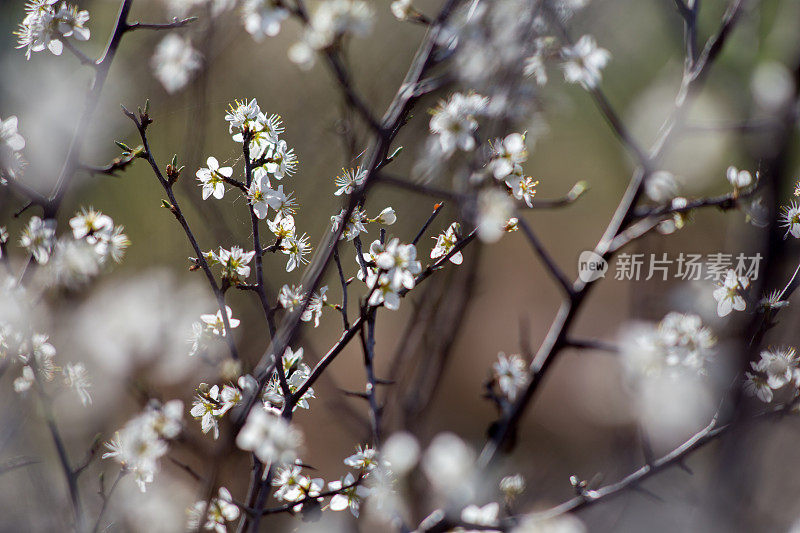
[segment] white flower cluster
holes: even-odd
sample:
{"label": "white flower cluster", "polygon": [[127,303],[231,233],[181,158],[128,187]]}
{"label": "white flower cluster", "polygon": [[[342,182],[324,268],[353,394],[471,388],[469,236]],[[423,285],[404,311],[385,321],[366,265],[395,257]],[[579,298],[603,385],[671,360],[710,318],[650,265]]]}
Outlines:
{"label": "white flower cluster", "polygon": [[[327,302],[327,286],[322,286],[317,293],[311,295],[308,303],[301,316],[301,320],[305,322],[314,321],[314,327],[318,327],[320,318],[322,314],[323,309],[326,305],[331,306]],[[299,308],[303,305],[306,295],[303,289],[302,285],[295,286],[295,285],[290,286],[287,284],[282,287],[279,293],[278,298],[279,302],[283,308],[290,312],[294,311],[295,308]]]}
{"label": "white flower cluster", "polygon": [[611,59],[611,54],[606,50],[597,46],[595,39],[589,35],[583,35],[574,45],[564,47],[561,52],[564,61],[563,65],[564,77],[569,83],[579,83],[586,89],[594,89],[601,80],[601,71]]}
{"label": "white flower cluster", "polygon": [[[453,222],[444,232],[435,237],[436,243],[430,254],[430,259],[438,259],[446,256],[451,253],[458,242],[460,238],[461,227],[459,223]],[[448,258],[453,264],[460,265],[463,261],[463,255],[459,250]]]}
{"label": "white flower cluster", "polygon": [[202,66],[202,55],[193,47],[189,38],[175,33],[170,33],[162,39],[156,48],[151,61],[151,65],[157,78],[168,93],[172,94],[184,88]]}
{"label": "white flower cluster", "polygon": [[18,120],[16,116],[11,116],[5,120],[0,119],[0,185],[4,184],[4,175],[15,176],[23,165],[22,157],[20,152],[25,146],[25,140],[18,131]]}
{"label": "white flower cluster", "polygon": [[243,397],[243,391],[248,385],[248,377],[242,376],[238,381],[238,387],[231,384],[224,385],[221,390],[218,385],[209,386],[202,382],[197,390],[190,413],[192,417],[200,420],[203,434],[213,431],[214,440],[219,438],[219,422],[229,410],[240,403]]}
{"label": "white flower cluster", "polygon": [[63,1],[58,6],[59,0],[30,0],[25,7],[26,15],[16,32],[18,39],[17,48],[26,49],[26,58],[30,59],[31,53],[48,49],[55,55],[61,55],[64,47],[62,39],[72,37],[78,40],[85,41],[90,38],[90,30],[84,26],[89,19],[89,13]]}
{"label": "white flower cluster", "polygon": [[772,347],[760,353],[760,360],[751,362],[751,368],[754,372],[745,372],[744,390],[749,394],[757,397],[765,403],[773,402],[774,393],[790,384],[791,390],[791,399],[794,400],[800,393],[800,360],[794,347],[787,346],[785,347]]}
{"label": "white flower cluster", "polygon": [[[235,521],[240,515],[239,507],[233,503],[230,491],[224,487],[220,487],[217,496],[213,498],[208,503],[204,500],[198,501],[188,511],[187,530],[192,531],[206,530],[218,533],[225,533],[228,531],[226,523]],[[203,516],[205,510],[205,519]]]}
{"label": "white flower cluster", "polygon": [[130,242],[122,226],[115,226],[111,218],[98,211],[90,208],[81,210],[70,221],[72,236],[56,240],[56,222],[52,219],[44,220],[37,216],[33,216],[21,233],[19,243],[38,264],[48,264],[51,283],[67,286],[81,285],[96,276],[102,268],[111,262],[118,263],[122,260],[124,253]]}
{"label": "white flower cluster", "polygon": [[315,61],[315,52],[325,50],[337,45],[344,36],[364,37],[370,34],[374,25],[374,9],[371,3],[364,0],[329,0],[320,3],[311,15],[301,40],[289,49],[289,59],[304,69],[311,68]]}
{"label": "white flower cluster", "polygon": [[525,134],[513,133],[508,135],[503,139],[498,139],[490,145],[491,149],[491,156],[486,170],[496,179],[504,181],[516,200],[523,200],[529,207],[533,207],[532,203],[539,181],[529,176],[524,176],[522,165],[528,158],[528,153],[525,144]]}
{"label": "white flower cluster", "polygon": [[[344,239],[348,241],[352,241],[362,233],[369,233],[365,224],[370,223],[376,223],[386,226],[394,224],[397,218],[393,207],[386,207],[375,217],[371,219],[363,209],[356,207],[350,214],[340,237],[340,240]],[[346,210],[342,209],[338,215],[331,216],[331,224],[333,232],[338,231],[345,217]]]}
{"label": "white flower cluster", "polygon": [[629,375],[637,380],[643,376],[651,376],[674,371],[687,370],[693,373],[705,374],[708,364],[714,353],[713,349],[717,341],[710,329],[702,324],[700,317],[696,315],[673,312],[666,315],[656,327],[651,324],[640,324],[631,328],[624,336],[622,347],[622,362]]}
{"label": "white flower cluster", "polygon": [[229,250],[220,247],[219,253],[210,252],[206,255],[209,265],[220,265],[222,269],[222,278],[228,280],[231,284],[236,285],[243,282],[250,274],[250,268],[249,264],[255,255],[255,251],[245,252],[239,246],[234,246]]}
{"label": "white flower cluster", "polygon": [[528,383],[529,379],[528,365],[520,355],[514,354],[508,356],[501,351],[498,355],[498,361],[492,365],[493,375],[493,383],[497,385],[504,398],[513,403]]}
{"label": "white flower cluster", "polygon": [[746,308],[745,291],[748,288],[750,281],[747,277],[738,276],[735,270],[729,268],[724,279],[718,288],[714,290],[713,295],[717,303],[717,314],[721,317],[725,317],[734,310],[743,312]]}
{"label": "white flower cluster", "polygon": [[488,104],[488,98],[474,93],[465,94],[461,93],[455,93],[447,100],[440,101],[439,105],[433,110],[429,126],[431,132],[437,135],[441,150],[445,155],[449,156],[457,149],[465,151],[472,151],[476,145],[475,132],[478,127],[476,116],[480,114]]}
{"label": "white flower cluster", "polygon": [[416,247],[412,244],[403,244],[396,238],[390,241],[385,247],[378,241],[374,241],[370,247],[370,258],[374,258],[372,265],[366,268],[366,282],[371,291],[368,303],[372,306],[384,305],[388,309],[395,310],[399,308],[400,296],[400,291],[413,289],[415,285],[415,276],[421,272],[421,264],[416,258]]}
{"label": "white flower cluster", "polygon": [[303,441],[302,433],[283,418],[271,411],[260,408],[254,408],[250,413],[245,424],[237,436],[236,443],[240,449],[253,452],[263,463],[277,466],[293,464],[296,460]]}
{"label": "white flower cluster", "polygon": [[[362,501],[371,494],[371,490],[365,485],[379,466],[377,451],[369,446],[358,446],[356,453],[344,459],[344,464],[354,469],[356,474],[349,472],[338,480],[327,483],[328,491],[333,493],[328,507],[333,511],[340,511],[349,509],[354,516],[358,517]],[[276,487],[274,496],[277,500],[297,504],[292,508],[296,512],[301,511],[305,503],[320,502],[324,499],[321,495],[326,483],[323,478],[311,478],[303,474],[302,467],[296,464],[287,464],[278,469],[272,481],[272,485]]]}
{"label": "white flower cluster", "polygon": [[115,459],[125,471],[134,474],[135,480],[141,491],[145,493],[147,483],[151,483],[158,470],[159,460],[168,452],[168,441],[177,437],[182,429],[183,403],[179,400],[171,400],[163,405],[155,400],[151,400],[144,412],[132,419],[120,430],[116,433],[115,438],[106,444],[108,451],[101,457]]}
{"label": "white flower cluster", "polygon": [[[276,212],[273,220],[267,220],[268,227],[275,234],[280,251],[289,256],[286,267],[287,273],[308,262],[305,256],[311,252],[310,238],[307,234],[297,235],[294,217],[297,205],[292,193],[284,193],[283,184],[273,189],[270,177],[279,180],[296,173],[298,161],[293,149],[288,147],[287,143],[279,137],[284,131],[280,116],[263,114],[256,100],[237,102],[231,105],[225,119],[229,124],[229,132],[236,143],[247,143],[246,149],[250,157],[251,183],[247,184],[246,197],[257,219],[266,219],[271,208]],[[225,192],[225,182],[230,181],[233,172],[231,167],[221,167],[216,158],[210,157],[207,162],[208,168],[199,169],[196,174],[203,191],[203,198],[207,199],[212,195],[217,199],[223,199]]]}
{"label": "white flower cluster", "polygon": [[[288,345],[283,356],[283,371],[291,394],[295,394],[300,387],[304,384],[310,375],[311,369],[303,360],[303,347],[293,351]],[[283,408],[285,401],[277,371],[273,371],[263,393],[264,406],[265,410],[278,412]],[[297,402],[293,409],[301,408],[309,410],[308,400],[315,397],[314,388],[309,388]]]}
{"label": "white flower cluster", "polygon": [[57,372],[61,370],[66,385],[75,392],[83,405],[87,406],[93,402],[89,390],[91,386],[88,374],[83,363],[68,363],[61,369],[55,363],[56,350],[53,345],[49,343],[46,334],[34,333],[28,337],[24,335],[9,324],[0,324],[0,361],[8,361],[12,364],[17,364],[21,365],[20,376],[13,381],[13,387],[15,391],[22,394],[29,390],[37,380],[41,383],[53,381]]}

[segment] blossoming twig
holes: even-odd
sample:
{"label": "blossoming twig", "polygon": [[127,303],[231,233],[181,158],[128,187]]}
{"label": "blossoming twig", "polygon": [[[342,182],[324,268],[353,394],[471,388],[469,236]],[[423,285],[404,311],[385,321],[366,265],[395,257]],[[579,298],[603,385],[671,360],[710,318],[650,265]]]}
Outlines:
{"label": "blossoming twig", "polygon": [[221,319],[225,329],[225,337],[232,359],[238,359],[238,353],[226,309],[224,294],[221,290],[188,223],[183,215],[173,191],[172,183],[164,177],[150,149],[146,131],[147,126],[152,122],[146,105],[144,111],[139,118],[123,106],[123,112],[135,125],[140,136],[144,149],[144,156],[150,164],[155,176],[169,198],[169,209],[181,225],[196,255],[196,261],[205,274],[219,305]]}

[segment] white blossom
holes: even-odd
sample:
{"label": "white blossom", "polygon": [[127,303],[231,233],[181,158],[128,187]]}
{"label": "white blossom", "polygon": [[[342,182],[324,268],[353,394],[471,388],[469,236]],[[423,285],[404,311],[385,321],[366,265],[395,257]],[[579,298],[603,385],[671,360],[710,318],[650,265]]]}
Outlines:
{"label": "white blossom", "polygon": [[[4,120],[0,119],[0,171],[6,171],[13,174],[19,157],[18,152],[22,150],[25,146],[25,139],[18,133],[18,120],[16,116],[11,116]],[[0,183],[2,183],[2,178],[0,178]]]}
{"label": "white blossom", "polygon": [[601,71],[611,59],[611,55],[607,50],[598,47],[594,38],[589,35],[584,35],[572,46],[564,47],[561,52],[564,59],[563,69],[566,81],[573,83],[580,83],[585,89],[594,89],[601,80]]}
{"label": "white blossom", "polygon": [[800,205],[793,201],[789,205],[781,207],[781,214],[780,218],[781,226],[787,228],[784,238],[788,237],[790,234],[796,238],[800,238]]}
{"label": "white blossom", "polygon": [[[228,531],[226,523],[235,521],[239,516],[240,512],[238,506],[233,503],[231,494],[226,488],[220,487],[218,491],[218,495],[207,502],[203,500],[196,502],[192,508],[188,511],[188,521],[187,525],[190,530],[199,530],[200,528],[217,533],[225,533]],[[203,519],[203,512],[206,511],[205,519]]]}
{"label": "white blossom", "polygon": [[509,220],[512,216],[514,211],[514,206],[510,196],[503,191],[493,188],[482,190],[478,197],[478,213],[477,228],[480,239],[488,243],[496,242],[502,235]]}
{"label": "white blossom", "polygon": [[157,78],[169,94],[174,93],[185,87],[202,65],[202,56],[197,50],[193,48],[189,40],[175,33],[170,33],[158,44],[151,60],[151,65]]}
{"label": "white blossom", "polygon": [[352,473],[348,473],[342,479],[328,483],[328,489],[331,491],[339,491],[331,498],[329,506],[332,511],[341,511],[349,508],[352,514],[358,518],[361,503],[363,499],[369,495],[369,490],[358,482],[358,485]]}
{"label": "white blossom", "polygon": [[746,302],[741,293],[748,287],[750,282],[748,278],[737,275],[733,269],[729,269],[724,280],[717,289],[714,290],[713,295],[717,302],[717,314],[721,317],[725,317],[734,310],[739,311],[744,311],[746,307]]}
{"label": "white blossom", "polygon": [[367,445],[357,445],[356,453],[344,459],[344,464],[361,472],[370,472],[378,466],[378,459],[377,450]]}
{"label": "white blossom", "polygon": [[465,151],[472,151],[476,146],[474,133],[478,126],[475,115],[480,113],[488,103],[488,98],[472,93],[466,95],[461,93],[454,93],[448,100],[440,102],[438,106],[434,111],[429,126],[431,132],[437,135],[443,152],[448,156],[458,149]]}
{"label": "white blossom", "polygon": [[506,178],[506,183],[510,188],[514,197],[519,200],[523,200],[529,207],[533,207],[532,201],[536,194],[536,188],[540,182],[527,175],[527,177],[518,177],[515,179]]}
{"label": "white blossom", "polygon": [[527,161],[528,153],[525,144],[525,138],[522,134],[516,133],[511,133],[503,139],[498,139],[492,145],[492,156],[488,164],[488,167],[495,179],[501,180],[506,178],[513,173],[522,174],[521,164]]}
{"label": "white blossom", "polygon": [[237,446],[246,451],[252,451],[262,462],[280,465],[292,464],[298,458],[298,450],[302,443],[302,434],[282,418],[259,408],[254,408],[250,413],[244,426],[237,436],[236,441]]}
{"label": "white blossom", "polygon": [[37,216],[33,216],[23,231],[20,240],[20,244],[34,259],[37,263],[44,264],[48,262],[52,248],[55,242],[56,221],[52,219],[43,220]]}
{"label": "white blossom", "polygon": [[222,265],[222,277],[236,283],[248,277],[251,269],[248,265],[255,255],[255,251],[248,252],[244,252],[243,249],[237,246],[233,246],[229,251],[221,248],[218,255],[214,258]]}
{"label": "white blossom", "polygon": [[92,399],[88,390],[91,386],[85,366],[81,363],[67,363],[63,370],[65,384],[74,390],[80,399],[82,405],[86,406],[92,403]]}
{"label": "white blossom", "polygon": [[274,0],[245,0],[242,6],[242,18],[245,29],[256,41],[260,41],[266,36],[274,36],[279,33],[281,24],[289,15],[288,10],[274,2]]}
{"label": "white blossom", "polygon": [[289,256],[286,267],[286,271],[289,272],[309,261],[304,257],[311,252],[310,237],[306,234],[304,234],[298,238],[296,235],[285,238],[281,243],[281,251],[285,254]]}
{"label": "white blossom", "polygon": [[[461,227],[458,222],[453,222],[444,232],[435,237],[436,243],[430,254],[430,259],[438,259],[447,255],[451,252],[459,240]],[[459,265],[463,262],[463,255],[459,250],[448,259],[454,264]]]}
{"label": "white blossom", "polygon": [[760,360],[752,365],[753,369],[762,373],[766,376],[767,385],[774,390],[780,389],[794,379],[795,379],[798,372],[798,359],[796,351],[793,347],[785,347],[781,348],[772,348],[762,351],[760,355]]}
{"label": "white blossom", "polygon": [[412,0],[395,0],[390,4],[390,9],[394,17],[401,21],[408,20],[416,11],[412,3]]}
{"label": "white blossom", "polygon": [[[217,311],[216,314],[204,314],[200,316],[201,321],[209,327],[214,335],[225,337],[227,333],[225,329],[223,318],[221,311]],[[225,308],[229,324],[231,329],[237,328],[241,321],[232,317],[232,309],[226,305]]]}
{"label": "white blossom", "polygon": [[528,366],[520,355],[507,355],[502,352],[498,353],[498,361],[493,364],[493,368],[494,378],[504,396],[511,402],[515,401],[519,394],[527,384],[529,380]]}
{"label": "white blossom", "polygon": [[63,46],[62,38],[71,37],[81,41],[87,41],[90,36],[90,30],[84,26],[90,17],[88,11],[79,9],[75,6],[62,2],[58,8],[55,7],[59,0],[30,0],[26,6],[26,16],[15,33],[18,38],[17,48],[26,48],[26,58],[30,59],[31,53],[47,49],[57,56],[63,52]]}
{"label": "white blossom", "polygon": [[389,279],[394,289],[413,289],[415,285],[415,275],[419,274],[421,270],[420,262],[416,260],[416,247],[412,244],[401,244],[399,239],[395,238],[390,241],[386,246],[384,251],[377,256],[376,261],[377,267],[382,270]]}
{"label": "white blossom", "polygon": [[726,176],[728,180],[735,189],[741,189],[750,186],[753,182],[753,178],[750,172],[746,170],[740,170],[733,166],[729,166],[726,172]]}
{"label": "white blossom", "polygon": [[645,183],[645,193],[652,201],[660,203],[665,203],[669,202],[678,195],[678,184],[673,174],[666,171],[656,171],[649,175]]}
{"label": "white blossom", "polygon": [[214,156],[207,158],[207,168],[201,168],[196,172],[196,176],[202,188],[202,196],[204,201],[212,195],[217,199],[222,199],[225,193],[224,178],[230,178],[233,173],[232,167],[220,167],[218,160]]}
{"label": "white blossom", "polygon": [[335,185],[337,189],[333,195],[339,196],[343,194],[350,194],[364,183],[367,175],[366,171],[359,168],[355,168],[351,169],[342,169],[342,173],[335,178]]}

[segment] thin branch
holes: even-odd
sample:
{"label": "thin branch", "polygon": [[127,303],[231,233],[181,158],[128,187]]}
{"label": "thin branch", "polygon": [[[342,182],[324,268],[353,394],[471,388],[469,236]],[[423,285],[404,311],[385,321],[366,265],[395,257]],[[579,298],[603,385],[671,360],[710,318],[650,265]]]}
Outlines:
{"label": "thin branch", "polygon": [[101,487],[99,493],[102,500],[102,505],[95,523],[91,533],[97,533],[100,529],[101,524],[109,503],[114,492],[122,478],[127,474],[127,469],[121,468],[115,480],[107,493],[105,492],[101,481]]}
{"label": "thin branch", "polygon": [[141,29],[161,31],[162,30],[169,30],[184,27],[198,20],[198,17],[190,17],[179,20],[175,17],[171,23],[148,23],[134,22],[127,25],[126,31],[132,31]]}
{"label": "thin branch", "polygon": [[435,203],[433,211],[411,242],[411,244],[416,245],[432,223],[444,207],[444,202],[440,202],[436,204]]}
{"label": "thin branch", "polygon": [[551,276],[555,279],[568,298],[572,299],[574,295],[573,285],[552,258],[549,253],[533,231],[530,226],[524,218],[519,217],[518,222],[519,226],[534,250],[546,267]]}
{"label": "thin branch", "polygon": [[[536,518],[546,520],[614,497],[629,489],[637,488],[642,482],[672,466],[681,466],[686,457],[718,438],[731,428],[732,424],[718,426],[718,415],[715,415],[709,424],[686,441],[668,453],[639,468],[619,481],[594,490],[588,490],[575,497],[545,511],[532,514]],[[789,411],[792,405],[782,405],[761,413],[754,418],[781,416]]]}
{"label": "thin branch", "polygon": [[343,329],[346,330],[349,328],[349,323],[347,310],[348,296],[348,285],[344,274],[338,250],[338,245],[334,249],[334,258],[337,268],[342,289],[342,303],[340,307],[343,323]]}

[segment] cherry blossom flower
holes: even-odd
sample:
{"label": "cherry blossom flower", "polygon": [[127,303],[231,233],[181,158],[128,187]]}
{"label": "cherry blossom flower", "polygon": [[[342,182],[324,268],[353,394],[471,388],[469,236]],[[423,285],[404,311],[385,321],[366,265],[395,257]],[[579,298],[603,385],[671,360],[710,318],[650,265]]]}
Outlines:
{"label": "cherry blossom flower", "polygon": [[717,314],[721,317],[725,317],[734,310],[739,311],[744,311],[746,307],[746,302],[741,292],[748,287],[750,282],[748,278],[739,276],[731,269],[727,271],[726,276],[720,287],[714,290],[713,295],[718,302],[717,309]]}
{"label": "cherry blossom flower", "polygon": [[378,461],[377,450],[367,445],[362,446],[358,445],[356,449],[356,453],[344,459],[344,464],[361,472],[370,472],[378,466]]}
{"label": "cherry blossom flower", "polygon": [[107,234],[111,232],[114,226],[113,221],[110,217],[92,208],[84,209],[77,215],[71,219],[69,223],[73,231],[73,238],[80,239],[86,238],[88,242],[94,243],[100,240],[100,234]]}
{"label": "cherry blossom flower", "polygon": [[234,136],[233,140],[237,142],[243,142],[244,137],[240,134],[245,130],[249,130],[254,131],[258,129],[252,126],[257,123],[263,115],[255,98],[249,101],[245,100],[241,101],[236,100],[233,104],[229,104],[228,110],[225,116],[225,120],[229,123],[229,133],[233,134],[236,130],[238,133]]}
{"label": "cherry blossom flower", "polygon": [[75,390],[83,406],[86,406],[92,403],[92,399],[88,390],[91,386],[86,368],[83,363],[67,363],[63,370],[65,384],[69,387]]}
{"label": "cherry blossom flower", "polygon": [[506,225],[513,214],[514,208],[513,202],[507,193],[494,188],[482,190],[478,198],[478,215],[477,226],[479,238],[485,242],[490,243],[498,241],[505,230]]}
{"label": "cherry blossom flower", "polygon": [[202,66],[202,55],[193,47],[188,39],[174,33],[170,33],[159,43],[151,60],[151,65],[157,78],[168,93],[172,94],[184,88]]}
{"label": "cherry blossom flower", "polygon": [[563,69],[566,81],[572,83],[580,83],[585,89],[594,89],[601,80],[601,71],[611,59],[611,55],[607,50],[598,47],[594,38],[589,35],[584,35],[572,46],[564,47],[561,52],[564,59]]}
{"label": "cherry blossom flower", "polygon": [[267,224],[270,230],[277,238],[281,240],[295,237],[295,225],[294,218],[290,215],[284,216],[279,213],[274,220],[270,221],[268,219]]}
{"label": "cherry blossom flower", "polygon": [[[459,223],[453,222],[445,232],[441,233],[438,237],[434,237],[436,244],[432,250],[430,255],[431,259],[438,259],[445,256],[451,252],[460,239],[460,233],[461,227]],[[453,264],[460,265],[463,261],[463,254],[459,251],[451,256],[449,259]]]}
{"label": "cherry blossom flower", "polygon": [[[228,531],[226,523],[235,521],[239,516],[240,512],[238,506],[233,503],[231,494],[226,488],[220,487],[218,491],[218,495],[207,502],[203,500],[196,502],[192,508],[188,511],[188,520],[187,525],[190,530],[199,530],[200,528],[218,533],[225,533]],[[203,517],[204,510],[206,515],[204,520]]]}
{"label": "cherry blossom flower", "polygon": [[744,390],[748,395],[757,397],[760,400],[765,403],[770,403],[773,399],[773,391],[767,381],[766,377],[749,372],[745,372]]}
{"label": "cherry blossom flower", "polygon": [[224,413],[222,410],[223,405],[221,400],[219,387],[217,385],[207,388],[205,384],[201,384],[195,397],[190,413],[195,419],[200,419],[202,432],[207,433],[213,430],[213,436],[215,440],[219,438],[219,420]]}
{"label": "cherry blossom flower", "polygon": [[788,228],[784,237],[785,238],[791,235],[796,238],[800,238],[800,205],[794,201],[787,206],[782,206],[780,219],[781,227]]}
{"label": "cherry blossom flower", "polygon": [[394,0],[389,7],[394,17],[401,21],[407,20],[417,12],[412,4],[412,0]]}
{"label": "cherry blossom flower", "polygon": [[528,366],[520,355],[507,355],[501,352],[498,355],[498,361],[493,364],[493,368],[494,378],[502,394],[511,402],[515,401],[518,395],[527,384],[529,380]]}
{"label": "cherry blossom flower", "polygon": [[217,199],[222,199],[225,193],[224,178],[230,178],[234,170],[230,167],[220,167],[218,160],[214,156],[207,158],[207,168],[201,168],[196,172],[196,176],[202,188],[202,195],[204,201],[212,195]]}
{"label": "cherry blossom flower", "polygon": [[470,151],[474,149],[476,144],[474,133],[478,126],[475,116],[483,110],[488,103],[488,98],[472,93],[466,95],[461,93],[454,93],[448,100],[440,102],[438,106],[434,111],[429,126],[431,132],[438,136],[442,151],[447,155],[451,154],[457,149],[464,151]]}
{"label": "cherry blossom flower", "polygon": [[254,179],[248,190],[247,197],[256,216],[260,219],[265,219],[268,214],[268,210],[270,207],[277,211],[284,205],[286,198],[282,191],[278,192],[268,187],[264,181],[269,182],[265,180]]}
{"label": "cherry blossom flower", "polygon": [[32,216],[28,224],[24,229],[20,238],[20,244],[34,259],[38,264],[44,264],[48,262],[55,240],[56,222],[52,219],[43,220],[37,216]]}
{"label": "cherry blossom flower", "polygon": [[311,252],[310,236],[304,234],[298,238],[297,235],[288,237],[281,242],[281,251],[289,256],[286,267],[286,271],[290,272],[309,261],[304,257]]}
{"label": "cherry blossom flower", "polygon": [[366,171],[359,168],[355,168],[351,169],[342,169],[342,173],[335,178],[335,185],[337,189],[333,195],[339,196],[343,194],[350,194],[364,183],[367,175]]}
{"label": "cherry blossom flower", "polygon": [[522,134],[516,133],[511,133],[503,139],[498,139],[492,146],[492,156],[488,166],[489,170],[496,179],[500,180],[505,179],[513,173],[522,174],[521,164],[528,160],[528,153],[525,144],[525,138]]}
{"label": "cherry blossom flower", "polygon": [[330,499],[329,508],[334,511],[341,511],[349,508],[354,517],[358,517],[361,503],[363,499],[369,495],[369,489],[360,484],[356,484],[356,481],[352,473],[348,473],[342,479],[328,483],[328,489],[331,491],[339,491]]}
{"label": "cherry blossom flower", "polygon": [[519,200],[524,200],[528,207],[533,207],[532,201],[536,194],[536,188],[539,184],[539,180],[535,180],[529,176],[527,177],[521,177],[515,180],[507,181],[515,198]]}
{"label": "cherry blossom flower", "polygon": [[[16,116],[11,116],[4,120],[0,119],[0,170],[14,174],[13,170],[18,166],[18,152],[22,150],[25,146],[25,139],[18,132],[18,120]],[[1,183],[3,178],[0,178]]]}
{"label": "cherry blossom flower", "polygon": [[298,451],[302,443],[302,434],[281,417],[268,413],[265,409],[254,408],[250,413],[244,426],[237,436],[236,441],[237,446],[246,451],[252,451],[263,463],[273,463],[277,465],[293,464],[297,458]]}
{"label": "cherry blossom flower", "polygon": [[228,250],[221,248],[215,259],[222,265],[222,277],[236,283],[248,277],[250,273],[250,268],[248,265],[255,255],[255,251],[248,252],[244,252],[242,248],[235,246]]}
{"label": "cherry blossom flower", "polygon": [[669,202],[678,195],[678,184],[673,174],[665,171],[656,171],[648,176],[645,183],[645,194],[653,201],[659,203],[665,203]]}
{"label": "cherry blossom flower", "polygon": [[741,189],[750,186],[753,182],[753,178],[749,171],[745,170],[740,170],[733,166],[729,166],[726,172],[727,179],[735,189]]}
{"label": "cherry blossom flower", "polygon": [[484,526],[492,526],[497,525],[498,521],[499,507],[499,503],[493,502],[481,507],[474,505],[469,505],[462,510],[461,519],[469,523]]}
{"label": "cherry blossom flower", "polygon": [[281,23],[287,18],[289,14],[288,10],[271,0],[245,0],[242,6],[242,18],[245,29],[256,41],[260,41],[266,36],[276,36],[280,31]]}
{"label": "cherry blossom flower", "polygon": [[71,37],[84,42],[90,38],[90,30],[84,26],[90,17],[88,11],[80,9],[63,1],[57,10],[55,6],[59,0],[31,0],[26,6],[26,16],[19,28],[15,33],[18,38],[17,48],[26,49],[26,58],[30,59],[31,53],[47,49],[57,56],[63,52],[63,46],[62,38]]}
{"label": "cherry blossom flower", "polygon": [[421,267],[420,262],[416,260],[416,247],[412,244],[401,244],[399,239],[395,238],[390,241],[386,246],[385,250],[376,257],[376,264],[378,268],[384,271],[394,289],[399,289],[403,287],[407,289],[413,289],[415,284],[415,275],[421,271]]}
{"label": "cherry blossom flower", "polygon": [[[200,316],[201,321],[207,325],[211,330],[214,335],[225,337],[226,333],[221,311],[217,311],[216,314],[204,314]],[[240,325],[240,320],[236,319],[232,317],[232,311],[230,307],[225,306],[229,325],[232,330]]]}
{"label": "cherry blossom flower", "polygon": [[763,373],[766,377],[767,384],[771,389],[776,390],[781,388],[790,382],[796,379],[798,371],[798,357],[796,351],[793,347],[785,347],[781,348],[771,348],[760,353],[760,360],[752,365],[753,369]]}
{"label": "cherry blossom flower", "polygon": [[391,206],[383,209],[379,214],[373,221],[386,226],[392,225],[396,222],[397,218],[396,213]]}

